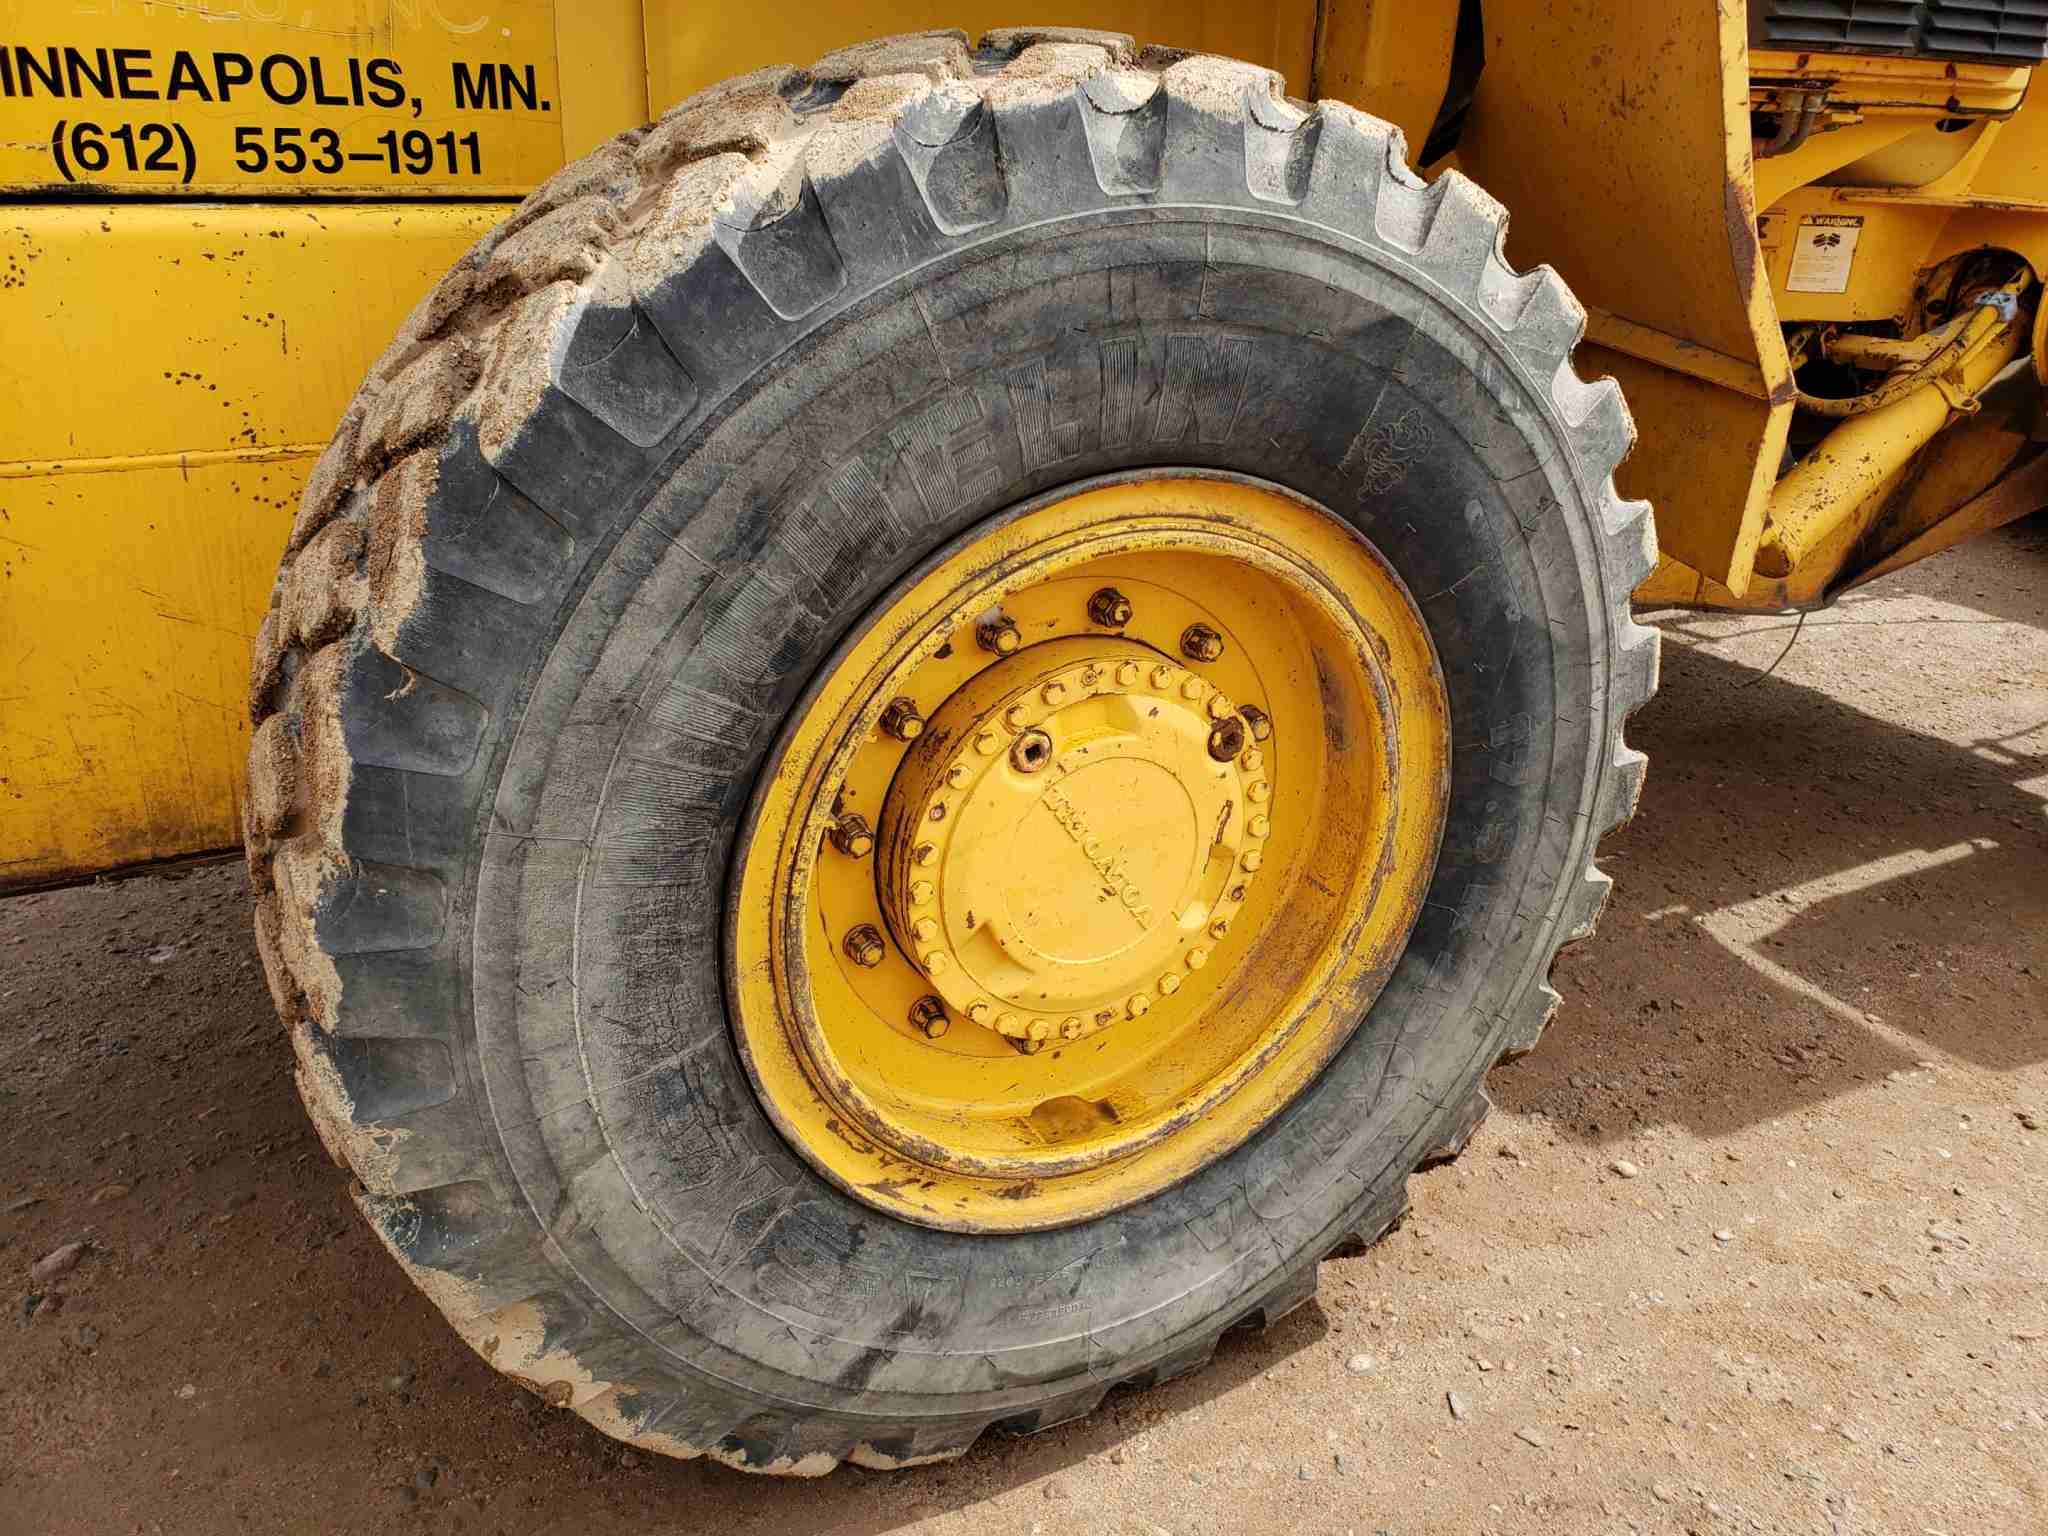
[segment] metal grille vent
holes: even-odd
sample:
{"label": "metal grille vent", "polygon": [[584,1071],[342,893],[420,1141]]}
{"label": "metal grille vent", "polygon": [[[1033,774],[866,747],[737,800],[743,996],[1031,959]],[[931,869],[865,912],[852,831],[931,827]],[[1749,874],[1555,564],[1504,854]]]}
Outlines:
{"label": "metal grille vent", "polygon": [[2030,65],[2048,60],[2048,0],[1751,0],[1750,29],[1752,47],[1828,52],[1894,54]]}
{"label": "metal grille vent", "polygon": [[1926,32],[1928,52],[1938,54],[1974,55],[2027,64],[2048,60],[2048,0],[1934,0]]}

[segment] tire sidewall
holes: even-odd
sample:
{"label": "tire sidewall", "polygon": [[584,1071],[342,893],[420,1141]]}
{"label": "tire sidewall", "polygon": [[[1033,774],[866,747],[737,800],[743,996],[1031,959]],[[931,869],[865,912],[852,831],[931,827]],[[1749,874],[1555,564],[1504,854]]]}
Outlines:
{"label": "tire sidewall", "polygon": [[[1604,613],[1597,536],[1605,486],[1588,482],[1541,381],[1420,273],[1330,229],[1258,210],[1158,206],[1066,219],[968,245],[821,321],[671,456],[648,495],[620,507],[500,730],[472,851],[466,1047],[505,1173],[591,1295],[674,1363],[825,1410],[1003,1412],[1071,1381],[1161,1357],[1342,1237],[1401,1180],[1469,1096],[1552,953],[1565,885],[1581,871],[1606,742]],[[1422,915],[1395,974],[1323,1076],[1246,1145],[1153,1199],[1074,1228],[998,1237],[946,1233],[898,1222],[836,1190],[784,1144],[757,1103],[734,1045],[721,975],[732,844],[788,714],[825,659],[891,585],[987,520],[1064,485],[1159,466],[1251,476],[1320,503],[1367,537],[1407,584],[1429,624],[1450,692],[1454,753],[1446,836]]]}

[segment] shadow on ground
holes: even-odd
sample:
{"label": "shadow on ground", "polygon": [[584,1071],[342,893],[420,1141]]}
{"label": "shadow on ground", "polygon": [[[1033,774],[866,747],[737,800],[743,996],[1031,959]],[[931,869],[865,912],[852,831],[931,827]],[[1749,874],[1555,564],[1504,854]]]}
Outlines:
{"label": "shadow on ground", "polygon": [[[1492,1077],[1494,1100],[1590,1140],[1611,1140],[1663,1122],[1711,1136],[1789,1114],[1943,1052],[1997,1070],[2048,1060],[2048,720],[2027,719],[1996,737],[1955,740],[1899,716],[1939,711],[1947,634],[2016,622],[2048,630],[2048,519],[1999,536],[2005,581],[1931,566],[1911,595],[1939,599],[1900,613],[1896,589],[1874,588],[1811,620],[1793,655],[1825,688],[1726,659],[1720,652],[1738,629],[1746,649],[1769,660],[1792,635],[1793,620],[1666,615],[1663,688],[1628,731],[1652,764],[1638,819],[1601,850],[1617,888],[1595,939],[1562,956],[1554,980],[1566,1003],[1540,1051]],[[1927,698],[1877,696],[1877,657],[1900,647],[1921,649],[1926,661],[1911,670]]]}

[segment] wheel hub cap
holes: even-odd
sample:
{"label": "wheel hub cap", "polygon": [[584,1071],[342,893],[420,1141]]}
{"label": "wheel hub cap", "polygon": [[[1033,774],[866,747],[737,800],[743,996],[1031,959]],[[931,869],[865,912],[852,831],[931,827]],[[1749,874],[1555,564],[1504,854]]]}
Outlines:
{"label": "wheel hub cap", "polygon": [[1106,637],[1051,640],[996,662],[945,701],[903,763],[884,807],[880,868],[886,911],[899,942],[950,1009],[973,1023],[1034,1047],[1054,1038],[1076,1040],[1163,1003],[1206,963],[1246,897],[1269,823],[1271,781],[1262,749],[1247,745],[1218,759],[1214,745],[1246,734],[1216,729],[1236,712],[1225,693],[1142,644]]}

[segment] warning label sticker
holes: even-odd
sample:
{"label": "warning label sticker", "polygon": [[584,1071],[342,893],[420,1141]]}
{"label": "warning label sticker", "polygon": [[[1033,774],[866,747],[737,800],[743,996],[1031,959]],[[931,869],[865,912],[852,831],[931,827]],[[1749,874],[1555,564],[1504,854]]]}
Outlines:
{"label": "warning label sticker", "polygon": [[1799,225],[1786,284],[1787,292],[1840,293],[1847,292],[1856,249],[1864,222],[1861,216],[1819,215],[1803,218]]}

